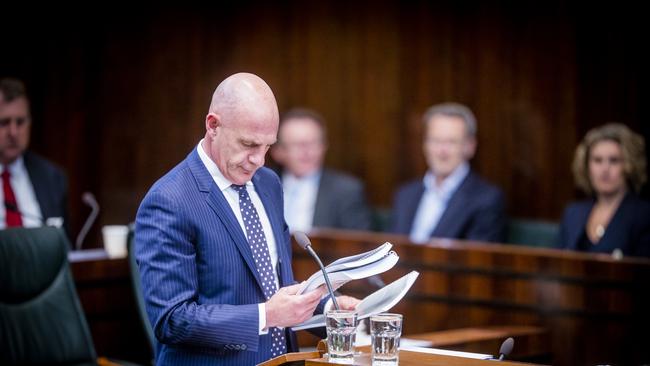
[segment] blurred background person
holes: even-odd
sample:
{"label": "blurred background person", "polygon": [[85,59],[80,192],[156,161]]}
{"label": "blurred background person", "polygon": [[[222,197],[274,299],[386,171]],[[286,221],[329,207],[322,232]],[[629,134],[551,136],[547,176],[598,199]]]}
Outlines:
{"label": "blurred background person", "polygon": [[0,229],[8,227],[36,227],[44,225],[59,226],[63,225],[68,232],[67,195],[68,188],[66,177],[62,170],[43,158],[27,150],[30,141],[31,123],[31,117],[29,101],[24,83],[19,80],[11,78],[1,78],[0,83],[0,170],[2,178],[2,188],[0,195],[3,203],[0,207]]}
{"label": "blurred background person", "polygon": [[474,156],[476,149],[476,118],[468,107],[455,103],[445,103],[431,106],[424,115],[425,135],[423,141],[424,154],[429,168],[423,179],[410,182],[400,187],[395,197],[393,205],[391,231],[395,233],[408,234],[414,243],[425,243],[432,237],[438,237],[499,242],[505,241],[505,213],[503,193],[496,187],[486,182],[470,169],[469,160]]}
{"label": "blurred background person", "polygon": [[565,210],[561,223],[560,230],[559,244],[562,248],[582,251],[610,253],[619,248],[624,255],[641,256],[650,256],[650,203],[642,200],[637,196],[647,179],[646,170],[645,143],[643,137],[630,130],[627,126],[617,123],[612,123],[590,130],[576,149],[573,165],[573,172],[576,186],[592,197],[588,200],[570,204]]}
{"label": "blurred background person", "polygon": [[283,116],[278,133],[278,141],[271,151],[272,158],[282,167],[281,175],[284,192],[285,218],[292,231],[308,231],[314,227],[366,230],[371,229],[371,211],[367,204],[364,187],[361,181],[351,176],[322,166],[327,148],[325,121],[323,117],[315,111],[303,108],[296,108],[289,111]]}

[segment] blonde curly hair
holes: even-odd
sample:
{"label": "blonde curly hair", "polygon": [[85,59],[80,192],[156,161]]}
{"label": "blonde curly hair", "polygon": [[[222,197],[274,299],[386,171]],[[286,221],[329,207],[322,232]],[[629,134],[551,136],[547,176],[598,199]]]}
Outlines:
{"label": "blonde curly hair", "polygon": [[604,125],[590,130],[585,136],[576,149],[572,167],[574,177],[576,186],[587,194],[591,195],[595,193],[589,177],[588,163],[590,150],[596,143],[607,140],[617,142],[621,148],[623,159],[623,167],[628,187],[638,193],[647,180],[646,169],[645,142],[643,136],[637,134],[621,123],[609,123]]}

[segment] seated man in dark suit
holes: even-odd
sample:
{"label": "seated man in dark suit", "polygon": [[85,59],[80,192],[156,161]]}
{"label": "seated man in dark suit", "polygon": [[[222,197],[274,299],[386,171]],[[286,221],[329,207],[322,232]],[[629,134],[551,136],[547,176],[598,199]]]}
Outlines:
{"label": "seated man in dark suit", "polygon": [[63,224],[67,226],[67,179],[62,171],[46,160],[33,153],[26,150],[30,140],[31,117],[28,100],[23,82],[15,79],[5,78],[0,80],[0,170],[2,177],[2,191],[0,191],[0,198],[3,203],[0,207],[0,229],[17,226],[32,227],[46,225],[59,226]]}
{"label": "seated man in dark suit", "polygon": [[505,238],[505,225],[504,200],[502,192],[494,186],[489,184],[471,171],[468,161],[473,157],[476,147],[476,120],[470,109],[462,105],[451,102],[432,106],[424,115],[425,132],[423,147],[429,170],[422,179],[417,180],[400,187],[394,199],[391,232],[408,234],[413,242],[425,243],[432,237],[439,237],[498,242],[503,242]]}
{"label": "seated man in dark suit", "polygon": [[278,142],[271,151],[273,159],[283,166],[282,181],[285,197],[285,218],[292,231],[308,231],[313,227],[324,227],[363,230],[369,230],[371,225],[371,212],[366,202],[363,184],[356,178],[331,169],[323,168],[324,155],[327,148],[324,119],[314,111],[300,108],[291,110],[283,116],[278,135]]}

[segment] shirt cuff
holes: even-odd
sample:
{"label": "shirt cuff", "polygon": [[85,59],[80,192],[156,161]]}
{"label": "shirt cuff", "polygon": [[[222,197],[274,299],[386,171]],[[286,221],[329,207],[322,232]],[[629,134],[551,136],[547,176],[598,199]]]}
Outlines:
{"label": "shirt cuff", "polygon": [[268,334],[268,330],[266,327],[265,303],[259,303],[258,306],[258,310],[259,318],[258,316],[259,322],[258,333],[259,335],[263,335]]}

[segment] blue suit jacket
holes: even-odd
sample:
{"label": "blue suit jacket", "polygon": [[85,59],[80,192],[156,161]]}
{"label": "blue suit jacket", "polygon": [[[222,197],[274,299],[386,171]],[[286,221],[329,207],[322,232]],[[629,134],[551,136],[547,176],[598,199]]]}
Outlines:
{"label": "blue suit jacket", "polygon": [[[143,200],[137,214],[135,234],[137,259],[139,263],[143,291],[148,314],[157,340],[156,360],[158,365],[251,365],[270,359],[271,335],[258,335],[258,304],[265,301],[259,277],[248,242],[231,208],[194,149],[186,159],[155,183]],[[289,231],[284,221],[281,183],[277,175],[267,168],[260,168],[251,180],[263,203],[272,227],[278,251],[278,274],[281,287],[294,283],[291,265],[291,251]],[[297,350],[294,333],[287,329],[288,352]]]}
{"label": "blue suit jacket", "polygon": [[[603,236],[597,244],[588,248],[590,252],[599,252],[610,253],[618,247],[625,255],[650,257],[650,203],[642,200],[629,192],[622,201],[607,227]],[[565,249],[578,250],[579,242],[584,234],[589,215],[595,203],[595,199],[571,204],[565,210],[560,227],[558,246]]]}
{"label": "blue suit jacket", "polygon": [[[499,189],[483,180],[477,175],[470,171],[451,198],[435,229],[431,232],[431,237],[438,237],[473,240],[500,242],[505,242],[505,212],[503,194]],[[391,218],[392,222],[391,227],[391,232],[409,235],[414,221],[417,209],[425,189],[421,179],[406,184],[400,188],[395,196]]]}

